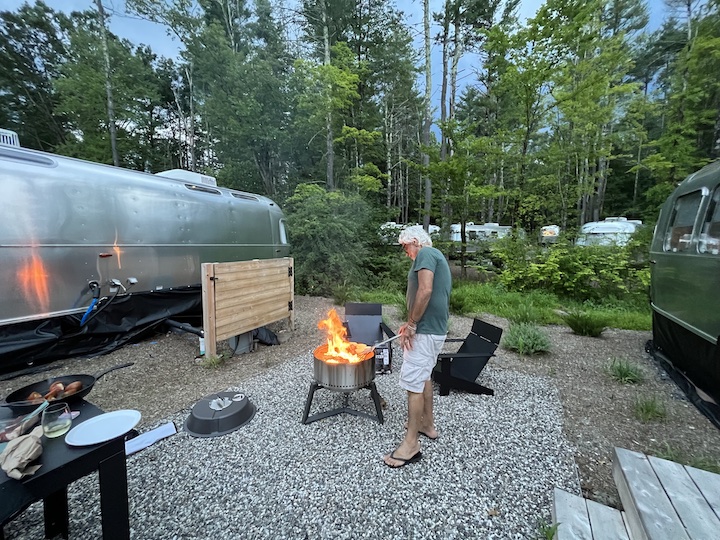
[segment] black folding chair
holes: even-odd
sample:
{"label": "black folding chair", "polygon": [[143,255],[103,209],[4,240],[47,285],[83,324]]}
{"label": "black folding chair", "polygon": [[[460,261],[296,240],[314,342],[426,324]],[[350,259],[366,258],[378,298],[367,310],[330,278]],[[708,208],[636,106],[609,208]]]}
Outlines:
{"label": "black folding chair", "polygon": [[[382,304],[376,303],[345,303],[345,324],[348,331],[348,339],[353,342],[362,343],[372,346],[384,340],[384,335],[394,338],[395,334],[382,320]],[[387,373],[392,371],[392,348],[389,343],[375,349],[375,365],[376,373]]]}
{"label": "black folding chair", "polygon": [[447,339],[446,342],[463,342],[457,352],[451,353],[441,353],[432,374],[432,379],[440,385],[440,395],[445,396],[449,394],[451,388],[475,394],[481,394],[494,395],[494,391],[476,382],[476,380],[498,347],[503,330],[480,319],[474,319],[472,328],[466,339]]}

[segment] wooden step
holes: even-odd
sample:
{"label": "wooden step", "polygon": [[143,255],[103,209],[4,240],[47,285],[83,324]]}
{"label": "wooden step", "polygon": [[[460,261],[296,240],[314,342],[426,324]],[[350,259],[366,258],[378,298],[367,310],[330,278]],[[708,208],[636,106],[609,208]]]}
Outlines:
{"label": "wooden step", "polygon": [[613,476],[626,514],[626,521],[631,537],[635,540],[702,540],[720,537],[720,476],[666,460],[619,448],[614,448]]}
{"label": "wooden step", "polygon": [[554,523],[559,523],[555,538],[557,540],[629,540],[622,513],[617,510],[559,489],[555,487],[552,517]]}

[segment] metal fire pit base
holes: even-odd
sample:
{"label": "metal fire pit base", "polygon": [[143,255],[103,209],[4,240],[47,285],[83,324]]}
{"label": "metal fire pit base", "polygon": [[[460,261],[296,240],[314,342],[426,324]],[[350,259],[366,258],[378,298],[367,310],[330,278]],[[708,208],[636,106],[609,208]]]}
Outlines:
{"label": "metal fire pit base", "polygon": [[343,406],[341,407],[309,416],[310,409],[315,392],[320,388],[326,388],[315,381],[311,383],[309,393],[306,402],[302,422],[304,424],[309,424],[315,421],[343,413],[375,419],[381,424],[385,423],[382,411],[380,397],[374,382],[368,384],[362,389],[368,389],[375,405],[377,416],[374,416],[363,411],[354,410],[348,406],[350,391],[343,391],[344,395]]}

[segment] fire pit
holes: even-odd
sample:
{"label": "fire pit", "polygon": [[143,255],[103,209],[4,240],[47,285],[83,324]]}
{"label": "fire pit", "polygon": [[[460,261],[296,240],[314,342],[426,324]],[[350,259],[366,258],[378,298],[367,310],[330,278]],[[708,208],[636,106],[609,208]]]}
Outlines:
{"label": "fire pit", "polygon": [[[363,388],[369,389],[376,409],[378,423],[384,422],[379,395],[374,381],[375,375],[375,352],[366,344],[346,341],[347,331],[334,309],[328,313],[328,318],[319,323],[317,327],[327,330],[328,338],[327,343],[316,348],[314,352],[314,377],[305,406],[302,423],[307,424],[337,414],[344,413],[375,418],[366,412],[354,410],[348,406],[350,393]],[[344,393],[342,407],[308,416],[315,393],[320,387],[331,391]]]}

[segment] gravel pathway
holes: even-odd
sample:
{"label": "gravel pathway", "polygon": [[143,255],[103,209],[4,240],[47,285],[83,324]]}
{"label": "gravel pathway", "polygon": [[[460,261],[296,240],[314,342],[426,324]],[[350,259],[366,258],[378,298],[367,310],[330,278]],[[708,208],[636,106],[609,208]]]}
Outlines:
{"label": "gravel pathway", "polygon": [[[364,417],[341,414],[303,426],[300,422],[312,375],[312,349],[228,389],[245,393],[259,410],[251,422],[233,433],[218,438],[196,438],[181,432],[127,458],[132,538],[137,539],[385,539],[538,538],[540,523],[549,523],[553,487],[580,494],[572,447],[563,434],[562,406],[552,379],[487,366],[479,380],[497,392],[493,397],[451,392],[450,396],[435,398],[439,440],[422,439],[423,461],[395,471],[384,465],[381,457],[401,440],[407,398],[397,383],[401,353],[395,349],[395,373],[376,377],[379,392],[387,402],[384,425]],[[71,538],[101,539],[97,477],[93,474],[69,486]],[[6,539],[34,539],[43,537],[42,506],[36,503],[5,529]],[[343,394],[318,389],[310,414],[340,406]],[[349,406],[375,414],[367,389],[351,393]],[[189,409],[158,422],[173,421],[180,431]]]}

